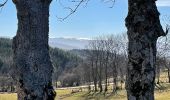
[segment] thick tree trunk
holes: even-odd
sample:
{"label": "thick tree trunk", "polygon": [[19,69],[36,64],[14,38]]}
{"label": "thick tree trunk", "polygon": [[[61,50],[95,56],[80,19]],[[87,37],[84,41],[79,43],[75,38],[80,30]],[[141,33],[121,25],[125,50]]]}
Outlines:
{"label": "thick tree trunk", "polygon": [[53,69],[49,54],[48,38],[49,30],[49,6],[51,2],[51,0],[12,0],[15,4],[17,9],[18,25],[17,35],[13,38],[13,42],[14,62],[14,77],[17,81],[17,86],[18,100],[54,100],[55,96],[55,92],[52,86],[52,75]]}
{"label": "thick tree trunk", "polygon": [[126,19],[126,26],[128,30],[128,33],[127,31],[129,41],[128,48],[128,53],[129,61],[127,70],[126,87],[127,92],[128,100],[154,100],[154,88],[155,72],[156,52],[156,42],[158,37],[164,35],[166,35],[162,28],[160,24],[159,15],[155,2],[157,0],[128,0],[129,5],[129,9],[128,15]]}

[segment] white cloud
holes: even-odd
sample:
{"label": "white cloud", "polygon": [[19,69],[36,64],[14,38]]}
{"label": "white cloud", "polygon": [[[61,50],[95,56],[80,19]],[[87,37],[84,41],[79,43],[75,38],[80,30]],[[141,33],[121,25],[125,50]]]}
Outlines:
{"label": "white cloud", "polygon": [[157,6],[167,6],[168,7],[169,6],[170,8],[170,0],[158,0],[157,2]]}

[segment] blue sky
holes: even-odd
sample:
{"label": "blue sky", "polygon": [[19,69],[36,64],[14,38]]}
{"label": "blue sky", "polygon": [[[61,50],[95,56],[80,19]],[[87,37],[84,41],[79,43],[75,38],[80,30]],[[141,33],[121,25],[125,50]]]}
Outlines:
{"label": "blue sky", "polygon": [[[104,34],[120,34],[126,32],[126,28],[124,24],[124,20],[127,14],[127,0],[116,0],[116,3],[115,3],[113,8],[108,8],[110,7],[110,3],[102,3],[101,0],[91,0],[85,8],[85,6],[81,6],[76,13],[75,13],[67,19],[64,21],[60,22],[56,16],[60,17],[64,17],[65,16],[69,13],[68,10],[63,9],[62,7],[57,0],[53,0],[50,9],[50,37],[62,37],[83,38],[89,38]],[[17,28],[17,24],[16,11],[15,7],[12,2],[12,0],[9,0],[3,9],[0,14],[0,36],[12,37],[15,36]],[[170,0],[158,0],[158,3],[157,3],[159,11],[160,11],[161,15],[169,15],[170,17]],[[67,0],[60,0],[64,3],[62,4],[68,5],[68,4]]]}

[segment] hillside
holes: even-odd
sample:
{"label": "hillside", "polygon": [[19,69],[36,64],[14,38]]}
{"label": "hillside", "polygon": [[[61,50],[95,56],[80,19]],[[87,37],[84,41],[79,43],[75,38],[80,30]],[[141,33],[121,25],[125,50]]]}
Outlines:
{"label": "hillside", "polygon": [[87,39],[83,39],[71,38],[50,38],[49,41],[49,45],[54,48],[56,47],[59,48],[67,50],[78,49],[85,49],[86,45],[88,45],[88,42],[91,41]]}
{"label": "hillside", "polygon": [[12,50],[11,46],[12,48],[11,40],[6,38],[0,38],[0,75],[2,75],[3,73],[3,75],[8,73],[8,72],[10,68],[11,63],[12,65]]}
{"label": "hillside", "polygon": [[[66,73],[70,70],[71,70],[76,67],[77,67],[78,63],[78,62],[82,59],[75,54],[68,52],[70,51],[65,51],[61,49],[57,48],[50,48],[50,54],[52,63],[54,68],[53,77],[53,81],[55,81],[61,76],[63,72]],[[12,68],[11,69],[12,65],[12,40],[7,38],[0,38],[0,74],[1,76],[0,81],[0,85],[1,85],[1,81],[3,85],[3,81],[8,80],[7,76],[8,77],[10,77],[10,72]],[[4,87],[2,86],[0,86],[1,87]]]}

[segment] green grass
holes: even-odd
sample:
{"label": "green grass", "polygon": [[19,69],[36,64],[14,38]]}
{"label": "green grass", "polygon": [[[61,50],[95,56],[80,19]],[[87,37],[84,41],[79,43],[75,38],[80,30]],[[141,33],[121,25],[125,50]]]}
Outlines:
{"label": "green grass", "polygon": [[0,94],[0,100],[17,100],[17,94],[15,93],[10,93],[12,94],[6,93],[2,94]]}
{"label": "green grass", "polygon": [[[116,93],[118,94],[113,94],[111,90],[112,89],[112,85],[109,85],[108,88],[109,89],[107,93],[103,93],[102,91],[102,93],[96,92],[97,93],[92,92],[88,93],[86,88],[83,92],[72,93],[72,89],[68,88],[64,89],[58,89],[56,90],[57,94],[56,99],[54,100],[127,100],[126,97],[127,99],[126,95],[126,91],[124,90],[120,90]],[[168,81],[167,76],[167,72],[166,74],[165,72],[161,74],[160,79],[161,84],[157,86],[161,87],[162,90],[160,90],[156,88],[155,93],[155,99],[158,100],[170,100],[170,84],[166,82]],[[11,93],[2,93],[4,94],[0,94],[0,100],[17,100],[17,94],[15,93],[9,94]]]}
{"label": "green grass", "polygon": [[[126,94],[124,90],[120,91],[117,92],[119,93],[115,95],[111,93],[105,93],[107,94],[101,93],[97,93],[99,92],[95,93],[81,92],[80,92],[72,94],[71,95],[71,90],[69,89],[65,89],[67,90],[57,90],[57,95],[56,100],[127,100],[126,98]],[[166,90],[168,91],[156,91],[155,94],[155,99],[158,100],[170,100],[170,91]],[[11,94],[5,93],[4,94],[0,94],[0,100],[17,100],[17,94],[15,93]]]}
{"label": "green grass", "polygon": [[98,92],[94,93],[95,92],[90,92],[90,93],[86,91],[75,93],[71,93],[71,89],[68,89],[64,90],[57,90],[56,93],[57,91],[57,96],[56,100],[126,100],[126,95],[125,90],[118,91],[118,94],[115,95],[111,93],[111,90],[110,90],[106,93],[101,92],[103,93]]}

